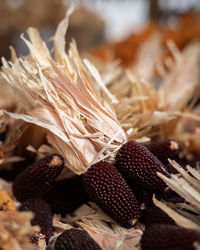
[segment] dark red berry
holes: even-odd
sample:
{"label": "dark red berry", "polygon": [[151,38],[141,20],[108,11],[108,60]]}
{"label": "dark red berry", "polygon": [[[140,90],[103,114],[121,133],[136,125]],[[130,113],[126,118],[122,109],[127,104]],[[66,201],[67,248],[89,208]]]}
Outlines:
{"label": "dark red berry", "polygon": [[141,216],[140,220],[146,227],[151,225],[154,224],[168,224],[173,225],[175,224],[174,220],[169,217],[166,213],[159,208],[155,206],[151,206],[153,207],[148,207],[143,210]]}
{"label": "dark red berry", "polygon": [[116,158],[116,167],[126,178],[130,179],[137,185],[144,190],[156,192],[161,191],[166,187],[165,183],[157,176],[157,172],[159,172],[166,175],[167,174],[162,163],[142,144],[135,141],[129,141],[122,146],[118,152]]}
{"label": "dark red berry", "polygon": [[53,213],[67,213],[71,212],[76,209],[83,204],[87,202],[87,198],[86,195],[82,182],[82,178],[79,176],[75,176],[71,178],[59,181],[54,183],[52,187],[43,198],[47,201],[51,208]]}
{"label": "dark red berry", "polygon": [[121,225],[125,227],[129,228],[134,225],[135,221],[140,215],[140,205],[132,191],[128,185],[125,180],[112,164],[104,162],[100,162],[91,166],[83,176],[83,184],[88,195],[90,199],[99,205],[99,207],[113,219]]}
{"label": "dark red berry", "polygon": [[191,250],[195,249],[194,245],[193,245],[196,240],[200,243],[200,232],[194,230],[182,228],[179,227],[174,225],[167,225],[155,224],[148,227],[143,234],[141,241],[141,249],[144,250]]}
{"label": "dark red berry", "polygon": [[32,244],[38,245],[39,243],[39,235],[37,234],[32,234],[28,235],[29,239]]}
{"label": "dark red berry", "polygon": [[151,152],[153,154],[164,164],[166,165],[168,162],[168,158],[175,160],[178,160],[178,156],[180,148],[179,149],[179,144],[173,140],[169,139],[165,139],[159,141],[150,143],[147,147]]}
{"label": "dark red berry", "polygon": [[32,198],[34,199],[29,199],[26,201],[21,203],[20,210],[21,211],[29,211],[33,212],[34,216],[35,217],[31,220],[31,224],[34,225],[39,225],[41,229],[41,234],[45,235],[47,240],[49,239],[49,238],[52,234],[52,215],[50,207],[45,201],[40,198]]}
{"label": "dark red berry", "polygon": [[32,165],[27,168],[16,177],[13,184],[13,192],[18,201],[24,201],[30,198],[38,197],[42,197],[51,187],[52,183],[54,183],[57,177],[61,172],[63,168],[64,164],[63,163],[63,159],[59,156],[55,154],[52,154],[36,162]]}
{"label": "dark red berry", "polygon": [[32,234],[30,234],[28,235],[29,239],[29,240],[31,243],[39,246],[40,239],[41,240],[46,238],[46,236],[40,233],[36,232]]}
{"label": "dark red berry", "polygon": [[102,249],[86,231],[84,230],[72,228],[72,229],[67,230],[65,231],[60,235],[58,237],[55,244],[55,250],[100,250]]}

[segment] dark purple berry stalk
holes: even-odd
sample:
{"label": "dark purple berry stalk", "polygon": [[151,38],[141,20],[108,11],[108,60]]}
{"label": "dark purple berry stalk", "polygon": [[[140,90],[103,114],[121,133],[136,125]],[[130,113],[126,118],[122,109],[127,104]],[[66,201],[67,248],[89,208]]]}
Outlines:
{"label": "dark purple berry stalk", "polygon": [[83,176],[83,184],[88,195],[91,200],[98,204],[101,209],[106,213],[114,220],[123,226],[129,228],[133,226],[140,215],[140,205],[132,191],[124,179],[121,175],[112,164],[104,162],[98,162],[90,167],[87,171]]}
{"label": "dark purple berry stalk", "polygon": [[199,244],[200,242],[200,232],[194,230],[182,228],[179,227],[174,225],[167,225],[155,224],[148,227],[143,234],[141,241],[141,249],[144,250],[194,250],[195,248],[193,244],[196,240]]}
{"label": "dark purple berry stalk", "polygon": [[168,162],[168,158],[172,159],[173,160],[178,160],[178,155],[180,150],[179,145],[178,143],[173,140],[169,139],[166,139],[150,143],[147,147],[151,153],[155,155],[162,163],[166,165]]}
{"label": "dark purple berry stalk", "polygon": [[24,201],[30,198],[41,197],[51,188],[52,183],[54,183],[56,179],[61,172],[64,166],[63,160],[59,155],[53,154],[52,154],[36,162],[32,165],[27,168],[16,177],[13,184],[13,192],[18,201]]}
{"label": "dark purple berry stalk", "polygon": [[155,192],[163,191],[166,186],[164,182],[157,176],[157,172],[167,175],[164,165],[142,144],[135,141],[130,141],[121,146],[117,154],[115,163],[116,167],[126,178],[131,180],[142,189],[150,191]]}
{"label": "dark purple berry stalk", "polygon": [[155,206],[151,206],[153,207],[148,207],[143,210],[142,211],[140,221],[147,227],[153,224],[168,224],[173,225],[175,224],[174,220],[169,217],[166,213],[159,208]]}
{"label": "dark purple berry stalk", "polygon": [[55,243],[55,250],[100,250],[102,249],[94,240],[85,230],[72,228],[63,232],[61,235],[59,235]]}
{"label": "dark purple berry stalk", "polygon": [[22,202],[20,207],[20,211],[29,211],[33,212],[34,216],[34,217],[31,222],[32,225],[39,225],[41,229],[41,234],[45,235],[47,241],[52,234],[52,215],[50,207],[45,201],[40,198],[32,198],[34,199],[29,199],[24,202]]}

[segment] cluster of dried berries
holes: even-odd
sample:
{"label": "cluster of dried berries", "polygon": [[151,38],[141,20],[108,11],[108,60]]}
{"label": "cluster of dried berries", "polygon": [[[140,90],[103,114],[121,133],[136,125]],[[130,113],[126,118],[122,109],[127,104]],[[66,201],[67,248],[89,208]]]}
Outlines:
{"label": "cluster of dried berries", "polygon": [[195,250],[196,248],[194,245],[195,242],[200,243],[200,232],[193,230],[182,228],[172,225],[155,224],[147,228],[142,236],[141,245],[142,250],[173,250],[177,249],[186,250]]}
{"label": "cluster of dried berries", "polygon": [[[154,224],[174,224],[173,220],[161,210],[153,205],[152,200],[152,195],[155,191],[159,198],[172,199],[181,199],[177,194],[169,190],[164,193],[165,184],[157,176],[158,171],[167,175],[164,165],[159,161],[158,157],[164,153],[166,148],[166,155],[173,157],[177,157],[177,151],[174,153],[174,147],[170,148],[169,140],[165,140],[148,146],[148,148],[142,144],[135,141],[129,141],[121,147],[116,156],[115,165],[102,161],[91,166],[81,177],[77,176],[67,179],[55,182],[63,167],[63,161],[61,157],[57,155],[50,155],[38,161],[24,170],[16,177],[13,187],[13,191],[17,199],[22,202],[20,210],[25,211],[31,211],[36,215],[32,221],[32,225],[39,225],[41,229],[41,234],[45,236],[47,241],[52,233],[52,212],[65,214],[71,212],[83,204],[90,200],[98,204],[100,208],[114,220],[121,225],[128,228],[132,227],[138,219],[147,226]],[[65,240],[69,237],[75,245],[80,243],[74,243],[72,239],[77,239],[79,232],[68,230],[57,238],[57,249],[62,249],[70,240]],[[161,148],[157,158],[149,149],[155,150],[158,144]],[[141,211],[141,202],[144,202],[146,208]],[[140,196],[137,192],[140,191]]]}
{"label": "cluster of dried berries", "polygon": [[32,225],[36,225],[40,226],[41,231],[41,234],[45,236],[46,240],[48,240],[52,234],[52,215],[50,207],[45,201],[40,198],[32,198],[22,202],[19,210],[22,211],[29,211],[33,212],[34,216],[34,217],[31,222]]}
{"label": "cluster of dried berries", "polygon": [[50,189],[52,184],[56,179],[61,172],[64,166],[63,161],[63,160],[60,156],[56,155],[51,155],[44,158],[32,165],[27,168],[18,175],[15,179],[13,185],[13,192],[16,198],[20,201],[24,201],[28,199],[37,197],[41,197]]}
{"label": "cluster of dried berries", "polygon": [[55,243],[55,250],[79,250],[77,249],[86,250],[101,250],[101,248],[91,237],[85,230],[77,229],[73,228],[63,232],[61,235],[59,235]]}
{"label": "cluster of dried berries", "polygon": [[99,163],[92,165],[83,176],[83,183],[87,193],[91,200],[97,203],[102,209],[106,213],[117,222],[121,225],[125,227],[129,227],[133,226],[140,215],[140,208],[139,203],[136,198],[134,194],[122,176],[112,164],[104,162],[99,162]]}
{"label": "cluster of dried berries", "polygon": [[[13,185],[13,192],[17,200],[22,202],[20,207],[20,211],[30,211],[34,213],[34,218],[31,222],[32,225],[39,225],[41,229],[41,234],[44,235],[47,241],[51,237],[52,233],[52,213],[68,213],[74,210],[87,201],[87,197],[84,191],[81,178],[77,176],[67,179],[61,181],[55,182],[62,170],[64,165],[63,160],[59,155],[49,155],[37,161],[32,165],[28,167],[19,174],[15,179]],[[37,236],[32,235],[30,237],[32,243]]]}
{"label": "cluster of dried berries", "polygon": [[[168,162],[168,158],[179,161],[179,145],[175,141],[167,139],[145,145],[131,139],[149,135],[146,128],[153,127],[157,132],[156,123],[161,130],[160,124],[178,117],[174,112],[173,105],[178,106],[177,101],[170,106],[169,99],[166,103],[166,112],[162,112],[157,108],[163,105],[156,101],[159,96],[150,85],[142,84],[141,90],[136,90],[137,94],[131,96],[134,100],[138,99],[142,102],[148,91],[152,93],[153,105],[144,102],[143,108],[149,111],[151,123],[146,122],[144,126],[132,130],[132,126],[136,120],[132,116],[135,112],[131,109],[131,117],[125,113],[122,118],[118,113],[117,108],[124,108],[128,101],[119,96],[119,105],[114,106],[109,102],[116,103],[118,96],[107,88],[94,66],[87,60],[82,61],[74,42],[70,44],[69,54],[65,53],[65,42],[64,38],[68,23],[69,10],[65,18],[60,24],[54,38],[54,57],[50,52],[45,44],[40,38],[37,30],[30,28],[28,32],[30,40],[24,40],[30,51],[29,55],[22,58],[17,58],[13,50],[13,62],[3,61],[2,74],[4,78],[13,88],[20,97],[25,109],[18,113],[5,112],[8,116],[38,125],[46,129],[48,141],[57,154],[52,153],[24,169],[18,174],[13,183],[13,193],[16,199],[21,202],[19,211],[31,211],[34,216],[30,224],[40,226],[40,231],[35,232],[30,230],[29,241],[39,246],[40,238],[44,238],[47,244],[55,239],[54,249],[58,250],[67,249],[101,249],[86,231],[75,228],[68,229],[60,222],[62,230],[60,235],[52,236],[59,231],[53,231],[54,222],[52,214],[58,213],[62,215],[69,214],[63,220],[72,212],[83,204],[91,201],[97,204],[103,211],[103,216],[109,218],[109,222],[105,220],[104,223],[111,224],[113,234],[116,230],[116,225],[126,228],[137,227],[141,222],[146,226],[141,242],[141,249],[192,249],[194,244],[200,240],[199,232],[184,229],[174,225],[174,220],[153,204],[152,199],[154,193],[158,199],[164,199],[168,201],[183,201],[183,199],[168,188],[163,179],[169,177],[172,171]],[[58,181],[65,164],[68,170],[80,175]],[[9,210],[12,200],[7,196],[0,196],[2,210]],[[76,228],[82,225],[75,222],[68,225]],[[134,82],[132,75],[127,73],[126,77],[131,78],[130,83]],[[172,107],[172,112],[168,112],[167,106]],[[115,248],[119,247],[121,240],[119,240]],[[180,106],[180,110],[185,108],[184,104]],[[158,177],[158,173],[162,174],[163,178]],[[183,104],[190,100],[185,98]],[[122,125],[125,116],[127,121]],[[147,106],[153,106],[149,110]],[[181,241],[182,235],[185,241]],[[127,129],[123,128],[128,124]],[[135,92],[134,88],[130,91]],[[136,131],[140,131],[138,135]]]}

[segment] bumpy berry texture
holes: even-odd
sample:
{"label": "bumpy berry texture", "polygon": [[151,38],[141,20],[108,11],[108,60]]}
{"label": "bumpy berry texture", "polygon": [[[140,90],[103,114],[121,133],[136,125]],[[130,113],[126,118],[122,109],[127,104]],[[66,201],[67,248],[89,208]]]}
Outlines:
{"label": "bumpy berry texture", "polygon": [[21,203],[20,210],[21,211],[29,211],[33,212],[34,216],[35,217],[31,220],[31,224],[34,225],[39,225],[41,229],[41,234],[45,235],[47,241],[52,234],[52,215],[50,207],[45,201],[40,198],[32,198],[34,199],[29,199],[26,201]]}
{"label": "bumpy berry texture", "polygon": [[165,139],[159,141],[150,143],[147,147],[163,164],[167,164],[168,162],[168,158],[176,160],[178,160],[179,148],[179,147],[178,143],[170,139]]}
{"label": "bumpy berry texture", "polygon": [[162,180],[157,176],[157,172],[161,172],[161,173],[166,175],[167,173],[164,168],[164,165],[142,144],[135,141],[129,141],[121,147],[117,154],[116,158],[116,162],[115,164],[117,169],[127,178],[132,180],[135,184],[140,186],[144,190],[152,191],[155,192],[162,191],[166,186]]}
{"label": "bumpy berry texture", "polygon": [[43,198],[47,201],[51,208],[53,213],[67,213],[71,212],[76,209],[83,204],[87,202],[87,196],[84,190],[84,188],[82,182],[82,178],[79,176],[75,176],[71,178],[59,181],[54,183],[52,187]]}
{"label": "bumpy berry texture", "polygon": [[91,237],[85,230],[75,229],[73,228],[65,231],[60,235],[58,237],[55,244],[55,250],[100,250],[102,249]]}
{"label": "bumpy berry texture", "polygon": [[46,239],[46,236],[40,233],[36,232],[32,234],[30,234],[28,235],[29,239],[30,242],[35,245],[39,246],[40,242],[40,240]]}
{"label": "bumpy berry texture", "polygon": [[32,165],[27,168],[16,177],[13,184],[13,192],[18,201],[24,201],[28,199],[38,197],[42,197],[51,187],[52,183],[54,183],[56,179],[61,172],[63,168],[64,164],[63,163],[63,159],[59,156],[55,154],[52,154],[36,162]]}
{"label": "bumpy berry texture", "polygon": [[191,250],[195,249],[193,245],[194,242],[196,241],[200,242],[200,232],[198,232],[194,230],[187,229],[172,225],[167,225],[155,224],[148,227],[143,234],[141,241],[141,249],[144,250]]}
{"label": "bumpy berry texture", "polygon": [[169,217],[166,213],[159,208],[155,206],[151,206],[153,207],[148,207],[143,210],[141,216],[140,221],[145,224],[146,228],[147,227],[153,224],[166,224],[173,225],[175,224],[174,220]]}
{"label": "bumpy berry texture", "polygon": [[106,213],[114,220],[124,227],[130,228],[135,223],[135,219],[139,218],[140,214],[140,205],[132,191],[128,185],[125,180],[112,164],[104,162],[100,162],[91,166],[83,176],[83,184],[88,195],[91,200],[98,204],[101,209]]}

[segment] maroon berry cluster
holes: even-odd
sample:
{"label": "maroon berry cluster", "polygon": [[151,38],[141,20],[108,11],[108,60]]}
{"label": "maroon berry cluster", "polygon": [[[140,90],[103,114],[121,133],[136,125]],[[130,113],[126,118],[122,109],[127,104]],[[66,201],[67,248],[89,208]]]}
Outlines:
{"label": "maroon berry cluster", "polygon": [[82,230],[73,228],[65,231],[60,235],[58,237],[55,244],[55,250],[79,250],[77,249],[84,250],[100,250],[102,249],[91,237],[85,230]]}
{"label": "maroon berry cluster", "polygon": [[115,162],[116,167],[126,178],[130,179],[137,185],[144,190],[148,190],[154,192],[163,191],[166,186],[164,182],[157,176],[157,172],[159,172],[166,175],[167,173],[164,166],[146,147],[142,144],[135,141],[129,141],[120,148],[116,157],[116,164]]}
{"label": "maroon berry cluster", "polygon": [[56,179],[61,172],[64,166],[64,164],[63,160],[59,155],[53,154],[52,154],[38,161],[24,170],[18,175],[14,181],[13,186],[13,192],[18,201],[24,201],[28,199],[38,197],[42,197],[51,187],[52,183],[54,183]]}
{"label": "maroon berry cluster", "polygon": [[173,140],[169,139],[165,139],[163,140],[158,141],[154,142],[151,142],[147,147],[151,152],[153,154],[164,164],[166,164],[168,163],[168,159],[178,160],[178,156],[180,149],[178,143]]}
{"label": "maroon berry cluster", "polygon": [[133,226],[133,219],[139,218],[140,214],[140,205],[135,196],[128,185],[124,179],[121,175],[112,164],[104,162],[99,162],[99,163],[92,165],[83,176],[83,183],[86,191],[90,199],[98,204],[107,214],[121,225],[128,228]]}
{"label": "maroon berry cluster", "polygon": [[141,249],[144,250],[195,250],[194,243],[196,240],[199,244],[200,242],[200,232],[194,230],[182,228],[179,227],[174,225],[167,225],[155,224],[148,227],[143,234],[141,241]]}
{"label": "maroon berry cluster", "polygon": [[41,229],[41,234],[45,235],[47,241],[52,234],[52,215],[50,207],[45,201],[40,198],[32,198],[34,199],[29,199],[24,202],[22,202],[20,207],[20,211],[29,211],[33,212],[34,216],[34,217],[31,222],[32,225],[39,225]]}

